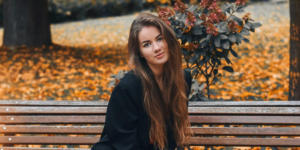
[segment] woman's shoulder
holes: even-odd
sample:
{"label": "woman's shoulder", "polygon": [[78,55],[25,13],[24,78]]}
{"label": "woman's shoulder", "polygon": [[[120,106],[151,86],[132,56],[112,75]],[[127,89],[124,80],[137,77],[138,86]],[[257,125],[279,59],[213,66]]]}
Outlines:
{"label": "woman's shoulder", "polygon": [[129,70],[131,71],[128,71],[116,86],[116,88],[127,89],[131,89],[136,90],[134,89],[140,88],[141,84],[141,80],[134,74],[134,70]]}
{"label": "woman's shoulder", "polygon": [[127,102],[132,103],[137,107],[139,106],[140,102],[139,103],[139,98],[141,95],[142,91],[139,91],[142,89],[139,81],[137,77],[134,73],[133,71],[129,71],[129,72],[124,75],[124,76],[120,81],[114,88],[111,95],[110,101],[113,101],[110,103],[123,103]]}

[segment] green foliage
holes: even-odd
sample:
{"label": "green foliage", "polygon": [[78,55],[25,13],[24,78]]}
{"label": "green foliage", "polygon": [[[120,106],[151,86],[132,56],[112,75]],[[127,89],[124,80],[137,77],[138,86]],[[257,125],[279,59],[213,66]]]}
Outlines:
{"label": "green foliage", "polygon": [[[225,3],[222,8],[222,9],[218,7],[216,2],[211,0],[201,2],[198,6],[191,6],[188,8],[185,4],[178,0],[177,0],[174,7],[175,13],[169,13],[173,11],[166,8],[159,8],[159,17],[166,21],[170,25],[174,32],[182,47],[182,53],[186,63],[186,69],[190,71],[194,79],[204,76],[206,79],[206,86],[208,98],[209,99],[209,86],[218,81],[217,76],[221,76],[218,72],[219,67],[222,66],[221,61],[222,57],[226,61],[228,65],[233,64],[228,57],[229,51],[234,57],[238,57],[237,53],[232,49],[233,45],[240,45],[242,41],[247,43],[251,42],[244,36],[250,35],[250,32],[255,32],[255,29],[262,25],[250,18],[250,14],[248,13],[242,18],[235,16],[234,13],[244,13],[246,6],[239,3]],[[190,99],[193,100],[206,100],[207,98],[203,98],[203,93],[201,92],[204,88],[204,85],[198,85],[197,80],[193,80],[193,88]],[[224,66],[222,69],[231,73],[234,72],[233,68],[229,66]],[[169,15],[174,14],[176,15]]]}

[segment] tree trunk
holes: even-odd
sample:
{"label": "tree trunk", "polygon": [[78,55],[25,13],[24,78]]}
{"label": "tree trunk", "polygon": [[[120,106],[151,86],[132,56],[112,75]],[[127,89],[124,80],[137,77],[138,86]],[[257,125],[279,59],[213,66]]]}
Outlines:
{"label": "tree trunk", "polygon": [[290,26],[290,60],[289,85],[289,100],[300,100],[300,8],[300,0],[290,0],[290,15],[291,19]]}
{"label": "tree trunk", "polygon": [[3,45],[8,47],[13,46],[20,46],[24,45],[28,47],[39,47],[43,45],[52,45],[51,37],[50,26],[48,15],[48,7],[47,0],[4,0],[3,3],[4,28],[4,32]]}

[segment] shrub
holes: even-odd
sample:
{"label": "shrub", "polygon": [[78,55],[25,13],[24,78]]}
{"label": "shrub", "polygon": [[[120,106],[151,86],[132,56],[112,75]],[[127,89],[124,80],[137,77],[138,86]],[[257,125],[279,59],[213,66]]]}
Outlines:
{"label": "shrub", "polygon": [[[245,7],[246,9],[245,0],[238,0],[234,3],[225,3],[221,9],[217,4],[217,0],[203,0],[197,5],[188,6],[179,0],[176,0],[173,10],[167,7],[163,8],[158,6],[159,13],[159,17],[167,22],[171,27],[181,45],[183,57],[186,64],[185,68],[191,72],[193,79],[192,92],[190,96],[190,100],[209,100],[210,98],[209,86],[218,81],[218,76],[222,75],[218,73],[218,69],[222,67],[223,70],[230,72],[234,72],[233,68],[229,65],[233,63],[228,59],[229,51],[234,57],[238,57],[237,53],[231,48],[235,45],[240,45],[243,41],[249,44],[249,40],[245,36],[250,35],[250,32],[255,32],[255,29],[261,26],[261,23],[256,22],[250,17],[250,13],[246,13],[241,19],[233,14],[236,13],[244,13]],[[204,76],[206,80],[205,84],[199,85],[196,79],[201,76]],[[208,99],[204,95],[203,90],[206,85]],[[223,57],[228,65],[220,64]]]}

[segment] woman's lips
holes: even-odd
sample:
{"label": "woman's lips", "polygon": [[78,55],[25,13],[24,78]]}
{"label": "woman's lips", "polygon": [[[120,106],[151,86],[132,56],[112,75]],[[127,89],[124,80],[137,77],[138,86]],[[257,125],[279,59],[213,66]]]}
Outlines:
{"label": "woman's lips", "polygon": [[155,56],[156,58],[160,58],[163,57],[164,53],[165,52],[161,53]]}

